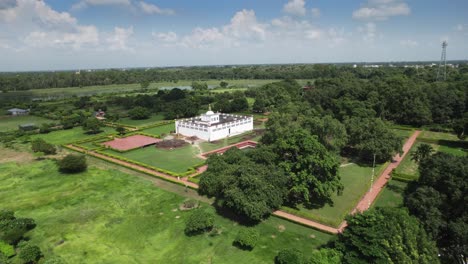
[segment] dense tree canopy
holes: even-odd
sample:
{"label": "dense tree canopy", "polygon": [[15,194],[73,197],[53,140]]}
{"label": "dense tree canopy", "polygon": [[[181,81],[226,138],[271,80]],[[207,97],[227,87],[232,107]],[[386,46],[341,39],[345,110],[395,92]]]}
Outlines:
{"label": "dense tree canopy", "polygon": [[362,213],[347,218],[348,225],[336,243],[336,248],[343,253],[343,263],[363,264],[368,263],[425,263],[430,264],[439,263],[437,249],[434,242],[430,240],[424,229],[416,218],[411,216],[404,209],[392,208],[379,208]]}
{"label": "dense tree canopy", "polygon": [[268,157],[269,153],[264,153],[263,150],[253,150],[246,153],[236,148],[231,148],[222,155],[214,155],[210,156],[207,162],[208,166],[208,170],[201,176],[199,192],[210,197],[215,197],[222,205],[247,218],[254,221],[259,221],[270,214],[274,210],[280,207],[283,203],[286,193],[286,179],[284,173],[275,167],[270,161],[262,157]]}
{"label": "dense tree canopy", "polygon": [[447,263],[463,263],[463,261],[468,255],[468,212],[466,209],[468,193],[467,183],[468,183],[468,157],[459,157],[439,152],[420,161],[419,169],[420,177],[415,188],[410,189],[408,194],[405,198],[405,205],[409,208],[410,212],[420,219],[427,231],[437,240],[437,244],[441,251],[440,251]]}

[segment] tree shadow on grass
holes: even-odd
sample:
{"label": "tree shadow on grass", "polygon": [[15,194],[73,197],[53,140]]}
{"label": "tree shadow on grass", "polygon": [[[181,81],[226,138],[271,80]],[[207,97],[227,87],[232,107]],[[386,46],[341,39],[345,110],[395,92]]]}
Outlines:
{"label": "tree shadow on grass", "polygon": [[252,220],[245,216],[239,215],[229,208],[225,207],[221,205],[217,202],[216,201],[213,205],[215,209],[217,214],[222,217],[228,219],[237,223],[244,226],[251,227],[252,227],[260,223],[260,221],[256,221]]}

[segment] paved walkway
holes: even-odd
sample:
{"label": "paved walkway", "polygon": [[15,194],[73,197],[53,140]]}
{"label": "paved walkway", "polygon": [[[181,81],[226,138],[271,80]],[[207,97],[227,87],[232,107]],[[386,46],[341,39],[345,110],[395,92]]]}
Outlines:
{"label": "paved walkway", "polygon": [[[399,153],[393,157],[393,160],[375,181],[371,190],[366,193],[351,213],[362,212],[368,209],[375,200],[382,189],[384,188],[391,176],[390,175],[393,169],[397,167],[412,147],[421,131],[415,131],[409,139],[405,143],[403,147],[403,153],[400,157]],[[185,185],[198,190],[198,185],[188,181],[188,178],[199,174],[207,170],[207,165],[198,168],[196,173],[183,178],[179,180],[172,176],[134,164],[113,158],[91,151],[87,151],[72,145],[67,145],[68,148],[121,165],[132,168],[139,171],[162,178],[172,182],[178,182],[182,181]],[[341,233],[347,225],[346,221],[343,221],[338,228],[331,227],[323,224],[279,210],[272,213],[273,215],[307,226],[323,231],[334,234]]]}

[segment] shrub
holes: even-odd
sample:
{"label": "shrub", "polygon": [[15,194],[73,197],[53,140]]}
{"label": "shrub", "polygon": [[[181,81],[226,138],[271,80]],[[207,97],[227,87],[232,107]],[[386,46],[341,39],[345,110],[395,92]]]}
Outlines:
{"label": "shrub", "polygon": [[63,264],[66,262],[63,259],[57,256],[56,256],[49,258],[44,261],[43,264]]}
{"label": "shrub", "polygon": [[10,244],[14,244],[18,242],[28,230],[34,229],[36,225],[33,219],[27,218],[18,218],[12,217],[14,218],[5,219],[0,221],[0,239]]}
{"label": "shrub", "polygon": [[10,262],[8,257],[6,256],[1,252],[0,253],[0,264],[8,264],[12,263]]}
{"label": "shrub", "polygon": [[5,242],[0,240],[0,253],[1,253],[7,257],[11,257],[11,256],[15,255],[15,251],[13,246]]}
{"label": "shrub", "polygon": [[52,154],[56,154],[56,150],[55,146],[44,141],[43,139],[39,138],[37,139],[36,139],[31,142],[32,146],[32,151],[35,152],[42,152],[47,155]]}
{"label": "shrub", "polygon": [[35,263],[41,258],[42,254],[42,253],[39,247],[35,246],[28,245],[21,249],[21,250],[19,254],[20,259],[21,259],[26,263]]}
{"label": "shrub", "polygon": [[296,249],[284,249],[279,252],[275,259],[275,263],[278,264],[302,264],[306,261],[304,261],[304,257],[302,252]]}
{"label": "shrub", "polygon": [[203,233],[203,232],[211,230],[214,225],[214,217],[213,213],[208,212],[201,210],[195,210],[189,217],[186,222],[185,233],[188,235],[193,235]]}
{"label": "shrub", "polygon": [[148,119],[150,115],[150,113],[148,109],[146,108],[137,106],[128,112],[129,115],[131,119],[136,120]]}
{"label": "shrub", "polygon": [[257,244],[260,236],[259,232],[256,229],[252,228],[245,228],[240,230],[235,240],[234,239],[234,244],[241,248],[242,249],[252,250]]}
{"label": "shrub", "polygon": [[84,171],[87,169],[87,165],[85,156],[83,155],[79,155],[69,154],[62,159],[57,162],[59,169],[60,172],[69,173],[76,173]]}

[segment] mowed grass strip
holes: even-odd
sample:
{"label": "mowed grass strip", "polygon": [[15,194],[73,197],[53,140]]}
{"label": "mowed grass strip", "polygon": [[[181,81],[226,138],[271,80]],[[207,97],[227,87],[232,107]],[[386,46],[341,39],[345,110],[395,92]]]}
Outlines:
{"label": "mowed grass strip", "polygon": [[[347,214],[349,214],[363,196],[369,189],[372,175],[372,167],[362,166],[355,164],[351,164],[340,168],[341,181],[344,186],[343,194],[339,197],[336,193],[331,197],[334,203],[333,207],[328,204],[321,208],[315,209],[305,208],[304,206],[300,206],[295,210],[299,216],[301,216],[329,225],[336,227],[343,221]],[[379,176],[380,172],[383,165],[377,165],[375,171],[375,181]],[[291,208],[286,208],[286,210],[291,210]]]}
{"label": "mowed grass strip", "polygon": [[30,124],[35,124],[38,128],[42,123],[47,123],[58,122],[53,120],[35,116],[31,115],[24,115],[22,116],[0,116],[0,132],[4,132],[8,131],[17,130],[19,129],[19,125]]}
{"label": "mowed grass strip", "polygon": [[401,207],[403,206],[403,202],[405,189],[406,189],[408,184],[404,182],[394,180],[390,180],[380,194],[372,206],[375,207]]}
{"label": "mowed grass strip", "polygon": [[108,149],[105,152],[149,165],[173,172],[178,173],[186,172],[192,166],[202,163],[204,160],[196,156],[198,153],[198,149],[190,145],[188,145],[183,147],[170,150],[156,148],[155,146],[150,146],[133,150],[127,152],[121,153]]}
{"label": "mowed grass strip", "polygon": [[[2,208],[14,210],[19,217],[30,217],[36,220],[37,227],[28,234],[31,243],[39,246],[46,258],[56,254],[70,263],[255,263],[272,263],[277,252],[286,247],[298,248],[306,254],[329,241],[332,236],[273,217],[254,227],[262,234],[258,245],[253,251],[243,251],[231,245],[240,228],[238,224],[224,217],[215,216],[216,233],[187,237],[184,233],[185,222],[191,211],[179,211],[179,206],[186,199],[178,195],[154,187],[150,181],[128,175],[116,170],[102,170],[90,167],[87,172],[70,175],[63,175],[57,172],[56,165],[51,161],[36,161],[19,167],[14,163],[0,164],[0,201]],[[202,209],[213,211],[210,205],[201,203]]]}

